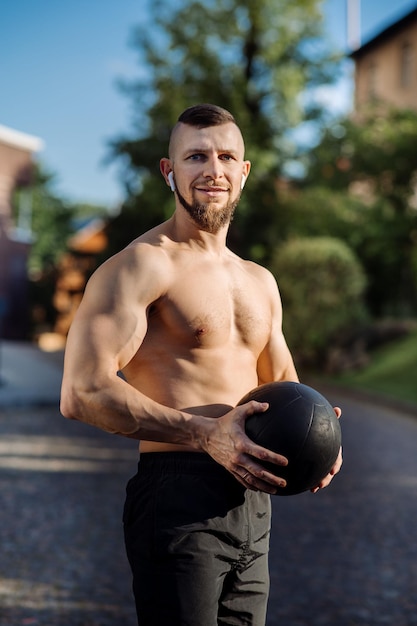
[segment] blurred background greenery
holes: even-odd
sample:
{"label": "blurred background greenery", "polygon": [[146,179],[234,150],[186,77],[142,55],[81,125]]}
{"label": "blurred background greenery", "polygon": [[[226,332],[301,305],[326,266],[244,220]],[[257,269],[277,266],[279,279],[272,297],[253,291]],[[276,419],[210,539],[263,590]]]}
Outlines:
{"label": "blurred background greenery", "polygon": [[[110,216],[103,207],[67,203],[53,192],[53,175],[39,169],[32,184],[34,238],[29,260],[32,311],[30,334],[33,338],[52,332],[64,338],[89,276],[98,264],[130,242],[133,238],[171,215],[173,207],[172,196],[159,175],[159,158],[166,154],[170,130],[183,109],[196,102],[213,102],[232,111],[242,129],[252,170],[229,236],[229,246],[240,255],[270,267],[279,284],[284,308],[284,330],[301,375],[313,373],[417,401],[417,341],[417,203],[416,199],[417,143],[417,112],[408,106],[389,103],[374,93],[349,116],[334,118],[315,96],[315,90],[338,79],[344,55],[332,48],[323,31],[322,0],[208,0],[202,3],[191,0],[179,0],[167,8],[167,0],[154,0],[151,10],[154,28],[136,27],[134,41],[139,63],[151,70],[120,86],[135,111],[131,133],[112,139],[109,158],[120,161],[126,197],[117,215]],[[20,191],[16,190],[14,206],[18,209]],[[79,233],[89,227],[84,239]]]}

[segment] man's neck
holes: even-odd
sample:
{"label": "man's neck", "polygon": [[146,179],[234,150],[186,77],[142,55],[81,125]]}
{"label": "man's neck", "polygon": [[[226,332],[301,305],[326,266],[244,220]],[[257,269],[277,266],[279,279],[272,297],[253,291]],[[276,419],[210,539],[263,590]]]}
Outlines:
{"label": "man's neck", "polygon": [[185,242],[205,250],[214,254],[220,254],[224,252],[226,248],[226,241],[229,225],[225,225],[215,233],[211,233],[201,229],[186,212],[183,208],[177,209],[170,220],[170,228],[173,239],[179,242]]}

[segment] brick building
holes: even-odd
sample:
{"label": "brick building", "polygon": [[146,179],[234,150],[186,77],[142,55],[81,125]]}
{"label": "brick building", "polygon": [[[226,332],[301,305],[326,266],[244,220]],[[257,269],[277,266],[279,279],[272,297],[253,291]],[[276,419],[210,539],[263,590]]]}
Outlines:
{"label": "brick building", "polygon": [[350,54],[355,64],[355,110],[359,111],[368,104],[379,102],[383,102],[398,108],[406,108],[417,109],[417,7],[410,12],[377,34]]}
{"label": "brick building", "polygon": [[[42,148],[42,141],[38,138],[0,125],[0,337],[10,339],[26,339],[28,330],[28,300],[27,259],[31,242],[30,215],[30,186],[33,167],[33,154]],[[26,193],[22,195],[22,201],[17,224],[12,215],[12,193],[18,187],[27,189]]]}

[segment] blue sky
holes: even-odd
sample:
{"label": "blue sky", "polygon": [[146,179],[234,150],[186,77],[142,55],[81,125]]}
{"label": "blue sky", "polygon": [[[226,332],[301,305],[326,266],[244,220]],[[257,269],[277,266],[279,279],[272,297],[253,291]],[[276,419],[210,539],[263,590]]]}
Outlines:
{"label": "blue sky", "polygon": [[[38,158],[48,169],[56,174],[56,192],[72,201],[99,203],[112,208],[123,198],[123,192],[118,182],[116,165],[106,166],[102,163],[107,154],[107,142],[122,132],[129,132],[132,120],[131,103],[116,87],[117,78],[136,78],[140,70],[135,49],[128,44],[134,26],[146,20],[148,0],[73,0],[66,2],[55,0],[6,0],[0,4],[0,124],[41,138],[45,145]],[[416,6],[417,0],[361,0],[361,35],[363,42]],[[347,50],[346,21],[346,0],[325,0],[324,5],[327,33],[332,42],[343,50]],[[331,95],[327,90],[322,96],[340,110],[349,110],[351,101],[350,68],[348,64],[344,81]]]}

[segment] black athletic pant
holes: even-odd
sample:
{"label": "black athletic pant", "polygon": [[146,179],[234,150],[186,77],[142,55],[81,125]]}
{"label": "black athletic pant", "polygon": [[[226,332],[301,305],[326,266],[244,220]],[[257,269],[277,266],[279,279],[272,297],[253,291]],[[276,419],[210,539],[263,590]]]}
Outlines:
{"label": "black athletic pant", "polygon": [[242,625],[261,626],[265,624],[269,586],[268,557],[270,526],[270,499],[268,495],[244,489],[227,471],[208,456],[201,453],[161,453],[143,453],[140,458],[138,473],[128,482],[124,518],[126,548],[133,575],[133,585],[139,626],[197,626]]}

